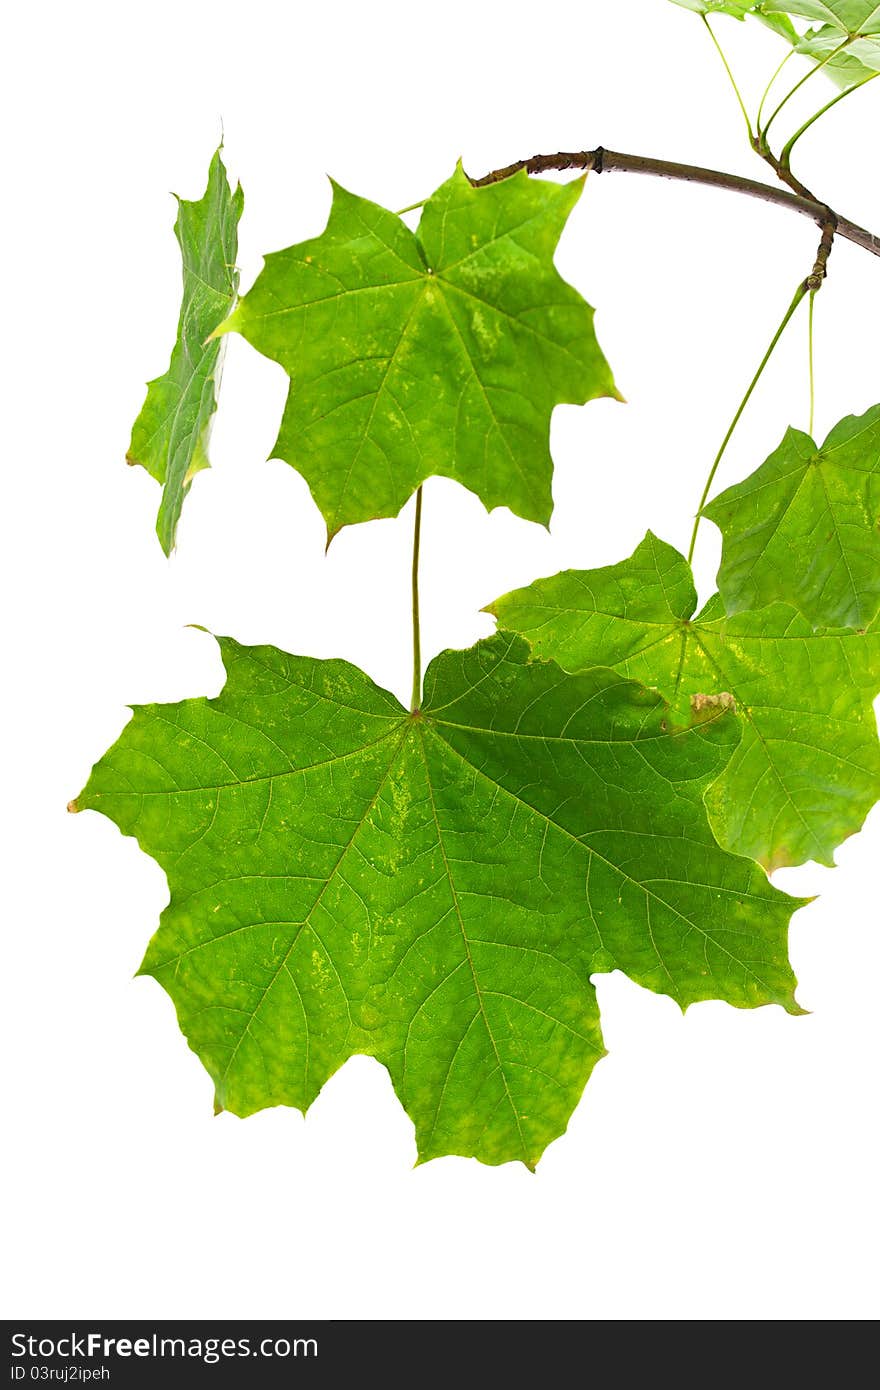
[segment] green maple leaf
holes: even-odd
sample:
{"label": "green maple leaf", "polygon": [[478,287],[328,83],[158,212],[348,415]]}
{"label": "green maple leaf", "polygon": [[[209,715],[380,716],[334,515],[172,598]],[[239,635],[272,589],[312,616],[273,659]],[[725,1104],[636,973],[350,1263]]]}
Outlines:
{"label": "green maple leaf", "polygon": [[784,15],[765,13],[770,8],[760,0],[671,0],[674,4],[708,17],[717,14],[726,15],[743,21],[750,14],[793,44],[797,41],[798,36],[790,20]]}
{"label": "green maple leaf", "polygon": [[797,41],[796,51],[821,63],[823,72],[840,87],[845,90],[872,78],[880,69],[880,36],[868,36],[851,38],[844,50],[837,52],[842,38],[840,31],[827,25],[809,31]]}
{"label": "green maple leaf", "polygon": [[801,614],[785,603],[727,617],[716,594],[695,619],[696,596],[689,566],[681,554],[649,533],[628,560],[605,568],[562,573],[510,594],[489,606],[504,627],[525,635],[536,654],[555,659],[566,671],[601,664],[657,688],[671,700],[677,717],[735,703],[743,724],[742,739],[705,798],[716,835],[729,849],[756,859],[770,869],[811,859],[831,865],[834,847],[857,830],[880,793],[880,746],[871,700],[880,690],[880,634],[875,627],[865,635],[850,630],[815,633]]}
{"label": "green maple leaf", "polygon": [[702,511],[722,530],[724,548],[717,582],[726,609],[730,614],[781,599],[797,606],[816,626],[866,628],[880,609],[880,413],[879,404],[860,417],[848,416],[836,425],[820,448],[808,435],[790,428],[779,447],[750,477],[723,492]]}
{"label": "green maple leaf", "polygon": [[502,634],[465,652],[446,652],[428,668],[424,709],[413,715],[348,663],[293,657],[273,648],[221,643],[228,681],[218,698],[138,708],[116,745],[99,761],[75,808],[101,810],[157,860],[168,876],[171,898],[142,967],[170,992],[184,1033],[214,1079],[219,1104],[241,1115],[280,1103],[306,1109],[328,1077],[353,1053],[369,1054],[384,1063],[415,1126],[421,1159],[452,1153],[532,1164],[566,1123],[603,1048],[591,972],[617,969],[685,1005],[712,997],[746,1008],[774,1001],[797,1013],[785,944],[788,919],[798,902],[774,890],[758,866],[720,850],[709,829],[702,796],[736,746],[738,726],[724,711],[687,727],[673,727],[660,696],[605,669],[567,676],[556,664],[533,662],[520,638]]}
{"label": "green maple leaf", "polygon": [[742,20],[757,7],[753,0],[672,0],[672,3],[702,15],[722,14]]}
{"label": "green maple leaf", "polygon": [[763,7],[767,12],[799,16],[833,26],[840,32],[841,36],[865,34],[880,34],[880,6],[871,0],[763,0]]}
{"label": "green maple leaf", "polygon": [[[801,54],[821,64],[823,72],[838,85],[845,89],[864,81],[880,69],[880,7],[867,0],[829,0],[829,4],[808,0],[745,0],[671,0],[675,4],[705,16],[723,14],[742,20],[750,14],[782,36]],[[790,15],[822,21],[819,26],[802,34],[794,28]],[[846,48],[835,56],[831,57],[844,41]]]}
{"label": "green maple leaf", "polygon": [[167,373],[149,383],[146,400],[135,422],[127,457],[129,463],[142,465],[164,487],[157,522],[157,533],[166,555],[172,550],[182,505],[195,473],[208,466],[207,447],[216,400],[222,345],[207,338],[228,313],[237,291],[237,227],[244,205],[240,185],[232,192],[218,149],[211,161],[205,195],[198,201],[179,200],[175,231],[183,259],[183,294],[177,336]]}
{"label": "green maple leaf", "polygon": [[[764,7],[769,12],[800,16],[820,22],[819,26],[793,38],[797,52],[821,64],[823,72],[838,85],[845,89],[858,84],[880,70],[880,6],[869,0],[774,0],[764,0]],[[847,45],[837,56],[831,57],[843,42]]]}
{"label": "green maple leaf", "polygon": [[286,369],[292,384],[274,453],[303,474],[326,521],[329,539],[347,524],[396,515],[420,483],[433,473],[453,477],[475,492],[489,509],[504,504],[524,518],[547,524],[552,509],[549,422],[555,404],[618,395],[593,331],[593,311],[553,268],[552,253],[584,180],[562,185],[530,180],[524,172],[490,187],[475,189],[460,168],[425,204],[416,234],[398,216],[333,184],[333,204],[323,235],[267,257],[264,270],[219,331],[236,331]]}

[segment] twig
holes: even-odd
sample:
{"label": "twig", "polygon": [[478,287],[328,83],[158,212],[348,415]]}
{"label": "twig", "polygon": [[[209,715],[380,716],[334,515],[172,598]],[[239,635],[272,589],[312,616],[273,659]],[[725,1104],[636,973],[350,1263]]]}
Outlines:
{"label": "twig", "polygon": [[[833,222],[832,232],[880,257],[880,236],[837,214],[815,197],[788,172],[777,167],[776,171],[789,187],[782,189],[741,176],[696,166],[612,151],[599,147],[593,150],[536,155],[495,170],[471,181],[477,187],[498,182],[524,169],[532,175],[552,170],[587,170],[597,173],[620,172],[647,175],[715,187],[738,193],[789,209],[809,218],[822,228],[824,242],[826,229]],[[768,161],[775,167],[778,162],[771,157]]]}

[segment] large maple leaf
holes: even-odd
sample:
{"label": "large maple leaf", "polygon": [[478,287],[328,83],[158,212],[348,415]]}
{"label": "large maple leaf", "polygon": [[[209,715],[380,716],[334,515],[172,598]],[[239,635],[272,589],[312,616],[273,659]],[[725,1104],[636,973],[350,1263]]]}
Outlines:
{"label": "large maple leaf", "polygon": [[421,1159],[452,1153],[534,1165],[546,1144],[561,1133],[603,1048],[591,972],[621,969],[637,982],[686,1004],[710,998],[745,1007],[774,1002],[798,1013],[785,946],[788,919],[797,902],[772,888],[760,867],[718,848],[702,800],[738,740],[737,722],[724,711],[677,728],[660,696],[606,669],[568,676],[556,664],[531,661],[525,641],[503,633],[465,652],[446,652],[429,666],[423,710],[411,715],[354,666],[221,642],[228,682],[218,698],[138,708],[116,745],[98,763],[75,808],[101,810],[157,860],[168,876],[172,897],[142,965],[174,999],[182,1029],[214,1079],[219,1104],[241,1115],[278,1103],[307,1108],[329,1076],[353,1053],[366,1053],[383,1061],[414,1124]]}
{"label": "large maple leaf", "polygon": [[[830,865],[835,846],[859,828],[880,794],[880,747],[871,699],[880,691],[880,634],[875,626],[865,633],[849,629],[816,631],[792,605],[776,602],[756,611],[727,616],[717,594],[695,618],[696,593],[685,557],[649,533],[630,558],[617,564],[592,570],[564,572],[503,597],[488,607],[505,627],[526,637],[537,654],[555,659],[568,671],[602,663],[661,690],[682,718],[691,704],[711,709],[713,695],[735,704],[743,723],[743,738],[706,796],[714,829],[726,847],[759,860],[770,869],[811,859]],[[798,583],[790,567],[780,577],[781,584]]]}
{"label": "large maple leaf", "polygon": [[546,524],[552,511],[549,424],[554,405],[618,395],[593,331],[593,311],[553,268],[552,254],[584,180],[561,185],[529,179],[524,171],[491,187],[474,188],[461,168],[426,201],[416,234],[398,216],[333,184],[333,202],[326,230],[314,239],[268,256],[263,271],[219,331],[235,330],[286,369],[292,384],[274,453],[302,472],[324,517],[330,538],[346,524],[396,515],[421,482],[434,473],[455,478],[478,495],[489,509],[505,504],[522,517]]}

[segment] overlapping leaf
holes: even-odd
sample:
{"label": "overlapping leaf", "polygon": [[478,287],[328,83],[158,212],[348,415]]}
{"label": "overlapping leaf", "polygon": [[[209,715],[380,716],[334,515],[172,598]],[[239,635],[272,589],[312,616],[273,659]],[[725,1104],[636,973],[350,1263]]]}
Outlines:
{"label": "overlapping leaf", "polygon": [[761,0],[672,0],[673,3],[702,15],[711,16],[718,14],[725,15],[741,20],[750,14],[794,44],[797,40],[798,36],[790,20],[783,14],[769,14],[764,11],[770,7],[764,5]]}
{"label": "overlapping leaf", "polygon": [[822,64],[822,71],[839,86],[847,88],[865,80],[880,69],[880,7],[871,0],[764,0],[764,8],[770,13],[793,15],[819,21],[818,26],[795,38],[795,47],[798,52]]}
{"label": "overlapping leaf", "polygon": [[872,0],[762,0],[763,7],[767,12],[799,16],[835,27],[844,35],[867,34],[880,34],[880,6]]}
{"label": "overlapping leaf", "polygon": [[146,399],[133,427],[127,462],[143,466],[163,487],[156,532],[167,555],[172,550],[183,502],[195,473],[208,466],[207,447],[216,400],[222,344],[206,340],[230,310],[237,288],[237,228],[244,202],[240,186],[231,190],[219,149],[212,158],[205,195],[198,201],[179,200],[175,231],[183,259],[183,294],[177,336],[167,373],[149,383]]}
{"label": "overlapping leaf", "polygon": [[[794,0],[672,0],[672,3],[706,16],[721,14],[743,20],[750,14],[781,35],[801,54],[820,64],[824,73],[844,90],[867,79],[880,69],[880,7],[867,0],[832,0],[828,3]],[[790,16],[821,21],[818,25],[802,33],[796,29]]]}
{"label": "overlapping leaf", "polygon": [[847,416],[834,427],[821,447],[803,432],[789,428],[779,448],[748,478],[721,493],[702,513],[718,525],[725,540],[718,583],[726,611],[734,613],[782,599],[796,605],[815,626],[865,628],[876,617],[880,602],[880,404],[859,417]]}
{"label": "overlapping leaf", "polygon": [[476,190],[460,168],[424,205],[417,234],[392,213],[335,185],[330,219],[322,236],[267,257],[264,270],[220,331],[237,330],[262,352],[282,364],[292,381],[275,453],[302,472],[333,536],[343,525],[396,514],[420,483],[432,473],[453,477],[475,492],[489,509],[504,504],[523,517],[546,524],[552,511],[549,419],[555,404],[618,394],[594,335],[592,308],[556,273],[551,258],[566,220],[580,194],[582,180],[563,185],[529,180],[524,172],[493,186]]}
{"label": "overlapping leaf", "polygon": [[872,78],[880,69],[880,38],[868,37],[851,39],[841,48],[842,37],[839,31],[827,25],[808,32],[798,40],[796,47],[798,53],[811,58],[821,65],[822,71],[843,90],[848,89]]}
{"label": "overlapping leaf", "polygon": [[534,662],[522,640],[502,634],[466,652],[445,653],[427,671],[424,711],[412,716],[354,666],[222,642],[228,680],[219,698],[138,708],[118,742],[96,766],[77,807],[101,810],[155,858],[167,873],[172,898],[141,968],[162,982],[175,1002],[182,1029],[214,1079],[219,1104],[241,1115],[278,1103],[307,1108],[326,1079],[354,1052],[381,1059],[415,1125],[421,1158],[451,1153],[534,1164],[546,1144],[561,1132],[603,1047],[590,972],[617,969],[683,1004],[714,997],[747,1007],[774,1001],[797,1013],[785,944],[787,921],[797,902],[774,890],[758,866],[720,850],[709,828],[702,797],[737,743],[738,725],[727,713],[677,729],[658,695],[605,669],[568,676],[555,664]]}
{"label": "overlapping leaf", "polygon": [[717,594],[693,620],[696,596],[688,564],[678,552],[649,533],[629,559],[606,568],[561,573],[499,599],[490,608],[505,628],[524,634],[536,653],[573,672],[600,663],[657,688],[671,700],[677,715],[735,704],[743,723],[743,738],[706,797],[714,830],[723,844],[772,868],[812,859],[831,864],[834,847],[858,829],[880,793],[880,745],[871,701],[880,689],[880,636],[875,625],[867,634],[850,630],[815,632],[800,613],[783,603],[727,617]]}
{"label": "overlapping leaf", "polygon": [[722,14],[742,20],[748,14],[757,8],[755,0],[672,0],[672,3],[702,15]]}

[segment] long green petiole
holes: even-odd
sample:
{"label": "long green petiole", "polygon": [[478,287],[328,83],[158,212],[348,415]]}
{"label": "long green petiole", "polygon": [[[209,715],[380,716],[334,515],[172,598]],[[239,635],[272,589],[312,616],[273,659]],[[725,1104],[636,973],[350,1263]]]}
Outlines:
{"label": "long green petiole", "polygon": [[413,679],[411,703],[411,712],[415,713],[420,709],[422,692],[421,687],[422,674],[420,638],[419,589],[419,558],[422,504],[422,486],[418,486],[416,494],[415,515],[412,560],[412,622],[413,644]]}
{"label": "long green petiole", "polygon": [[758,129],[758,140],[762,146],[766,145],[766,138],[770,128],[777,117],[792,98],[805,83],[841,53],[853,41],[848,35],[845,39],[801,77],[782,99],[776,107],[764,125]]}
{"label": "long green petiole", "polygon": [[712,464],[701,496],[695,519],[687,557],[689,565],[692,562],[703,508],[707,501],[719,466],[741,417],[780,339],[802,300],[809,291],[806,281],[800,283],[791,302],[768,347],[738,407]]}
{"label": "long green petiole", "polygon": [[812,288],[809,299],[808,332],[809,395],[809,424],[808,433],[812,438],[814,429],[815,395],[814,350],[814,309],[816,290]]}
{"label": "long green petiole", "polygon": [[805,132],[828,111],[846,97],[880,76],[880,72],[875,72],[868,77],[841,92],[838,93],[799,127],[786,143],[780,154],[780,162],[784,168],[788,168],[793,147]]}
{"label": "long green petiole", "polygon": [[776,81],[789,61],[794,55],[795,51],[792,47],[786,54],[773,73],[764,91],[759,104],[756,116],[756,124],[759,130],[760,130],[764,108],[769,97],[771,91]]}
{"label": "long green petiole", "polygon": [[750,143],[754,143],[754,133],[749,115],[739,88],[729,63],[722,47],[706,15],[704,13],[701,17],[723,64],[734,92],[747,128]]}

